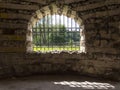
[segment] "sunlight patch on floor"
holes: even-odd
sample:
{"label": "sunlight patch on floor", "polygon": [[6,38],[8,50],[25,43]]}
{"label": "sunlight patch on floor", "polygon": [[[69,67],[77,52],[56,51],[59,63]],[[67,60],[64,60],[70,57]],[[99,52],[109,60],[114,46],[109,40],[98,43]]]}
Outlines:
{"label": "sunlight patch on floor", "polygon": [[115,89],[115,86],[112,85],[108,83],[92,82],[87,81],[83,82],[71,81],[62,81],[60,82],[54,82],[54,84],[59,85],[66,85],[70,87],[76,88],[77,86],[77,88],[80,87],[84,89],[96,89],[94,90],[98,89],[102,89],[100,90],[107,89],[105,90],[109,89],[107,90],[111,89]]}

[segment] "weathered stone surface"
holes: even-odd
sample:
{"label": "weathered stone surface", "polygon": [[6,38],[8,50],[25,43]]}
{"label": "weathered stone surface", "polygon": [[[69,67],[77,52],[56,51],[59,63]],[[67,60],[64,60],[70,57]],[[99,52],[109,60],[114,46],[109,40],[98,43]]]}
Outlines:
{"label": "weathered stone surface", "polygon": [[[0,53],[0,67],[0,77],[13,76],[13,75],[20,76],[41,73],[60,73],[72,71],[76,72],[80,74],[95,76],[114,78],[115,79],[120,80],[120,0],[21,0],[23,1],[17,0],[0,0]],[[82,29],[80,33],[81,37],[81,43],[80,43],[82,51],[80,52],[86,52],[87,53],[69,52],[71,53],[65,52],[59,52],[43,53],[39,53],[41,52],[36,53],[32,51],[32,33],[31,29],[33,24],[39,19],[46,15],[47,14],[55,14],[53,13],[63,14],[69,17],[73,18],[78,22]]]}
{"label": "weathered stone surface", "polygon": [[[7,54],[1,53],[0,56],[1,60],[0,61],[0,77],[1,77],[9,73],[9,76],[21,76],[34,74],[38,74],[47,73],[47,74],[52,73],[65,73],[75,72],[79,74],[90,75],[90,76],[92,75],[98,77],[105,77],[109,76],[109,79],[111,75],[116,78],[113,78],[117,80],[120,78],[120,77],[115,77],[116,75],[120,75],[119,68],[120,70],[120,55],[105,53],[89,53],[85,54],[79,53],[80,54],[74,53],[73,54],[67,53],[62,53],[62,52],[60,53],[53,54],[51,53],[30,53],[5,53]],[[65,57],[63,56],[66,55]],[[76,73],[72,73],[74,74]],[[114,73],[116,74],[113,74]]]}

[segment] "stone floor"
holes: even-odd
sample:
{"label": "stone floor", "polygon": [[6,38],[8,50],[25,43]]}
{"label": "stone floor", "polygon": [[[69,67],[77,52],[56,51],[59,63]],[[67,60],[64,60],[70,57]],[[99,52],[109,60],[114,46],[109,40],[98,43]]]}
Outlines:
{"label": "stone floor", "polygon": [[91,90],[120,90],[120,82],[111,81],[107,80],[86,77],[81,76],[59,75],[41,75],[37,76],[31,76],[27,77],[15,78],[15,77],[3,80],[0,80],[0,90],[86,90],[84,89]]}

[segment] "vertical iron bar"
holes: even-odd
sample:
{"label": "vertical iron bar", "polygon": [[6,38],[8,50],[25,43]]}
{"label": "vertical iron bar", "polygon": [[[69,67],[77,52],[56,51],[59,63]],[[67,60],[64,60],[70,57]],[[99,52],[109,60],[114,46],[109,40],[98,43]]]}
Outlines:
{"label": "vertical iron bar", "polygon": [[72,18],[70,18],[71,22],[71,51],[74,50],[73,47],[73,29],[72,22]]}
{"label": "vertical iron bar", "polygon": [[43,19],[43,47],[45,52],[45,46],[44,48],[45,41],[44,43],[45,37],[45,16]]}
{"label": "vertical iron bar", "polygon": [[[32,34],[33,42],[32,42],[34,45],[34,29],[32,25]],[[33,49],[34,52],[34,46],[32,47]]]}
{"label": "vertical iron bar", "polygon": [[80,49],[80,42],[81,38],[80,33],[80,25],[79,28],[79,51]]}
{"label": "vertical iron bar", "polygon": [[39,29],[38,27],[39,31],[39,43],[40,41],[39,48],[40,52],[41,50],[42,41],[41,37],[42,39],[41,28],[41,20],[39,20],[38,24],[39,22]]}
{"label": "vertical iron bar", "polygon": [[53,50],[53,21],[52,23],[53,19],[51,14],[50,17],[51,15],[51,28],[52,40],[51,44],[52,42],[52,52]]}
{"label": "vertical iron bar", "polygon": [[[59,19],[59,35],[61,38],[62,32],[61,29],[62,31],[61,26],[61,17],[62,16],[58,15]],[[62,42],[61,41],[59,45],[60,49],[61,51],[61,46]]]}
{"label": "vertical iron bar", "polygon": [[38,26],[37,28],[37,22],[35,27],[36,39],[36,49],[38,52],[38,46],[37,43],[38,45],[37,34],[37,30]]}
{"label": "vertical iron bar", "polygon": [[47,15],[47,21],[48,27],[47,25],[48,29],[47,27],[48,31],[48,52],[50,50],[49,43],[49,15]]}
{"label": "vertical iron bar", "polygon": [[[40,37],[40,46],[39,46],[39,49],[41,49],[41,43],[43,42],[41,41],[41,37],[43,37],[41,36],[41,22],[39,23],[39,34],[40,36],[39,36]],[[41,21],[41,20],[40,20]]]}
{"label": "vertical iron bar", "polygon": [[63,18],[62,17],[63,21],[63,24],[65,28],[64,36],[65,42],[63,46],[63,50],[65,50],[66,38],[66,28],[64,18],[63,14],[62,16]]}
{"label": "vertical iron bar", "polygon": [[47,16],[45,16],[45,51],[46,51],[48,47],[47,44],[47,23],[46,19],[47,21]]}
{"label": "vertical iron bar", "polygon": [[[77,35],[78,32],[77,32],[77,26],[76,26],[76,22],[75,22],[75,35]],[[77,42],[75,41],[75,50],[77,50],[76,44],[77,45]],[[76,36],[77,37],[77,36]]]}
{"label": "vertical iron bar", "polygon": [[[59,18],[57,19],[57,14],[55,14],[55,34],[54,32],[55,36],[56,38],[57,36],[58,31],[57,28],[58,30],[57,21],[58,19],[59,21]],[[55,49],[59,46],[57,45],[56,44],[58,44],[55,40],[55,46],[54,45]]]}
{"label": "vertical iron bar", "polygon": [[[69,33],[69,31],[69,27],[68,29],[69,25],[69,21],[67,16],[67,27]],[[67,49],[69,52],[69,41],[67,45]],[[69,34],[68,32],[68,36]]]}

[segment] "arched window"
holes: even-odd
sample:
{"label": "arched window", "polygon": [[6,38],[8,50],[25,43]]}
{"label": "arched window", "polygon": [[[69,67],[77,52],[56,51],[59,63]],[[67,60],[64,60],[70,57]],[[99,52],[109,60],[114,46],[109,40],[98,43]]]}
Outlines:
{"label": "arched window", "polygon": [[69,17],[62,15],[55,14],[51,15],[47,15],[42,18],[36,22],[36,24],[32,27],[33,43],[33,51],[39,51],[43,52],[52,51],[64,51],[62,50],[71,51],[80,51],[80,26],[76,23],[74,19],[70,18],[67,18]]}
{"label": "arched window", "polygon": [[72,10],[71,9],[69,6],[57,4],[58,3],[53,3],[49,5],[44,7],[39,10],[36,11],[31,18],[28,24],[28,28],[26,36],[26,50],[27,52],[38,51],[44,52],[49,51],[55,51],[53,50],[62,51],[62,50],[73,51],[86,52],[85,45],[85,34],[84,25],[82,19],[79,17],[77,12]]}

